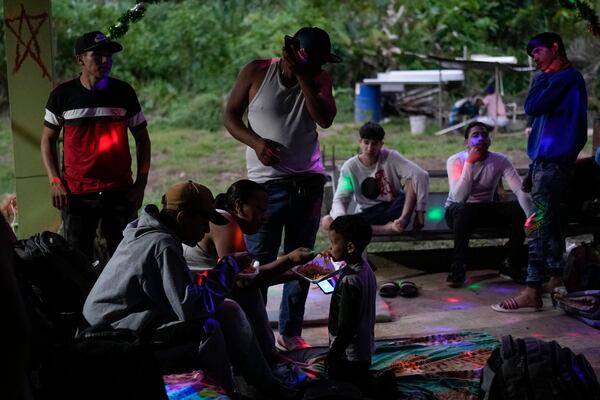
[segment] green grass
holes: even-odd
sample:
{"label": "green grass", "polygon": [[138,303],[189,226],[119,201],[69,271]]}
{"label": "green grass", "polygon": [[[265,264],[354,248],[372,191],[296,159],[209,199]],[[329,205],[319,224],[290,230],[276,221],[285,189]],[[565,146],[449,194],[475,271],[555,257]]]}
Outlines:
{"label": "green grass", "polygon": [[[152,143],[152,165],[146,194],[145,203],[159,203],[162,195],[167,187],[176,181],[192,179],[207,185],[216,194],[225,190],[230,184],[246,176],[245,163],[245,147],[223,130],[215,132],[199,129],[171,128],[167,126],[150,123],[149,129]],[[411,135],[406,118],[395,118],[383,125],[386,131],[385,145],[397,150],[426,169],[445,169],[445,163],[448,156],[464,148],[462,135],[453,134],[434,136],[435,127],[430,126],[428,131],[421,135]],[[340,163],[358,151],[358,123],[336,123],[329,129],[321,132],[320,139],[326,164],[331,164],[332,153],[335,152],[336,163]],[[12,144],[8,118],[0,118],[0,195],[15,190]],[[517,167],[526,167],[529,162],[525,153],[526,139],[522,134],[505,134],[497,133],[493,138],[492,150],[507,153],[513,160]],[[447,183],[445,179],[434,179],[431,183],[431,191],[447,190]],[[582,153],[591,155],[591,138]]]}
{"label": "green grass", "polygon": [[[459,151],[464,147],[462,134],[448,134],[436,137],[434,133],[437,129],[430,126],[424,134],[416,135],[411,134],[407,120],[402,117],[383,124],[386,134],[384,141],[386,146],[396,150],[411,159],[428,158],[434,158],[441,162],[437,169],[445,168],[445,161],[449,155]],[[335,149],[336,159],[345,159],[357,153],[358,149],[358,130],[361,124],[353,124],[349,123],[335,128],[336,134],[325,133],[321,138],[321,145],[325,146],[326,158],[330,157],[330,151]],[[526,139],[523,135],[498,133],[493,136],[493,143],[492,150],[500,152],[517,151],[525,152],[526,146]]]}
{"label": "green grass", "polygon": [[13,143],[10,128],[10,122],[7,116],[0,116],[0,201],[2,200],[3,194],[10,193],[15,191],[14,163],[13,152]]}
{"label": "green grass", "polygon": [[185,129],[156,128],[150,127],[152,146],[152,164],[146,196],[146,203],[158,203],[162,194],[169,185],[177,181],[190,179],[203,183],[212,190],[215,195],[226,190],[230,184],[246,175],[245,162],[245,147],[223,131],[211,132],[203,130]]}

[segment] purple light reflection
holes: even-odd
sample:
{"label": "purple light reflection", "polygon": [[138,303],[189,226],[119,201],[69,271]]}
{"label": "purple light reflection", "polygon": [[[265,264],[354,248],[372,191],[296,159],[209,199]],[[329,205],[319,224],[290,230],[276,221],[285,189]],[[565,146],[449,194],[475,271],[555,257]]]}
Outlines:
{"label": "purple light reflection", "polygon": [[458,310],[471,309],[475,307],[472,303],[466,303],[462,302],[461,304],[448,304],[443,307],[446,310]]}
{"label": "purple light reflection", "polygon": [[492,292],[505,294],[508,293],[513,293],[518,291],[518,289],[517,288],[503,287],[497,287],[493,288],[490,288]]}

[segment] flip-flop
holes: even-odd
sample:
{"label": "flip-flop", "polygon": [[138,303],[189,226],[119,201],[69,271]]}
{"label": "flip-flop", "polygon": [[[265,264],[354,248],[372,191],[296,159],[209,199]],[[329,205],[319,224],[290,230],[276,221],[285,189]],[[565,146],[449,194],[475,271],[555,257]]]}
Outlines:
{"label": "flip-flop", "polygon": [[395,282],[389,282],[382,285],[379,290],[379,294],[381,297],[392,298],[396,297],[398,294],[400,290],[400,286]]}
{"label": "flip-flop", "polygon": [[505,313],[528,313],[540,311],[542,310],[542,306],[529,306],[525,307],[519,306],[516,300],[512,298],[508,298],[497,304],[492,305],[491,308],[495,311]]}
{"label": "flip-flop", "polygon": [[401,281],[400,286],[399,294],[404,297],[410,298],[415,297],[418,295],[418,289],[414,282],[410,281]]}

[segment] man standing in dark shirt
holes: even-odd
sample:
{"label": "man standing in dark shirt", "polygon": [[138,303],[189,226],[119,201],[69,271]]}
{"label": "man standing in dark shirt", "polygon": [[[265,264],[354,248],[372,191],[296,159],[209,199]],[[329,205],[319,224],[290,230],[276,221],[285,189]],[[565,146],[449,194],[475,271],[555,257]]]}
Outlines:
{"label": "man standing in dark shirt", "polygon": [[[141,206],[150,166],[150,142],[146,122],[135,92],[131,86],[124,82],[110,77],[113,53],[121,51],[122,47],[119,43],[111,41],[98,31],[82,34],[75,43],[75,57],[82,70],[79,77],[61,84],[51,92],[46,106],[41,145],[41,154],[50,182],[53,205],[62,212],[64,234],[67,241],[93,259],[93,245],[99,223],[111,256],[122,238],[122,232],[127,224],[136,218],[137,211]],[[135,139],[137,162],[137,174],[135,182],[132,178],[131,157],[127,133],[128,128]],[[62,171],[59,167],[57,144],[61,130],[63,130],[63,156]]]}
{"label": "man standing in dark shirt", "polygon": [[550,279],[544,290],[549,291],[562,284],[562,258],[564,247],[559,218],[559,207],[562,193],[566,190],[576,158],[587,141],[587,94],[584,80],[581,74],[573,68],[567,57],[561,37],[554,32],[545,32],[532,37],[527,46],[527,52],[532,58],[540,72],[535,78],[525,101],[524,107],[527,114],[534,117],[532,130],[528,138],[528,154],[532,161],[528,177],[523,181],[523,191],[531,192],[534,205],[534,212],[527,220],[525,227],[529,237],[529,250],[527,288],[517,297],[507,299],[492,307],[495,311],[504,312],[539,310],[542,306],[542,283],[547,275]]}

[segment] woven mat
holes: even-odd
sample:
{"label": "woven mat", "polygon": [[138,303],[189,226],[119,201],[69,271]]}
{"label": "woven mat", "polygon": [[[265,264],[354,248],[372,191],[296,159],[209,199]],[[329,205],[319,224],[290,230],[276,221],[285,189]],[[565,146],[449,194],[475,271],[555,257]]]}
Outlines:
{"label": "woven mat", "polygon": [[[464,332],[455,334],[444,334],[413,338],[403,338],[378,341],[371,369],[374,371],[393,370],[397,378],[397,383],[402,399],[409,400],[470,400],[477,399],[479,392],[479,381],[482,369],[494,348],[498,346],[497,340],[489,334],[482,332]],[[205,380],[201,372],[187,374],[164,376],[168,395],[171,400],[213,399],[228,400],[220,388]],[[302,363],[327,350],[321,346],[287,353],[287,356]],[[304,368],[306,372],[313,380],[323,378],[323,365],[318,363]]]}

